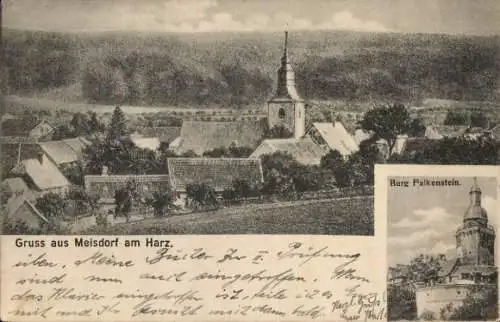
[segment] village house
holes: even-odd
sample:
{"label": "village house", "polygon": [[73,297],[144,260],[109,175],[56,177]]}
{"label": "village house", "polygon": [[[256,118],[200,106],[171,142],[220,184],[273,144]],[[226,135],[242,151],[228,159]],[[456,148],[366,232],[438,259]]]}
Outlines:
{"label": "village house", "polygon": [[179,137],[181,133],[181,126],[160,126],[158,127],[138,127],[134,134],[136,137],[151,138],[157,138],[160,143],[168,144],[172,143],[175,139]]}
{"label": "village house", "polygon": [[342,123],[338,121],[322,123],[313,123],[308,130],[307,133],[312,140],[326,151],[338,151],[344,158],[358,151],[359,147],[354,138],[345,128]]}
{"label": "village house", "polygon": [[113,204],[115,201],[115,192],[127,186],[128,183],[134,183],[141,194],[152,194],[155,192],[160,192],[169,186],[169,175],[108,175],[105,167],[101,175],[87,175],[84,177],[85,189],[88,193],[100,195],[100,202],[108,204]]}
{"label": "village house", "polygon": [[226,189],[231,187],[235,179],[243,179],[252,184],[258,184],[263,182],[263,174],[260,159],[230,158],[167,158],[170,185],[177,195],[176,205],[184,206],[186,199],[186,187],[190,184],[198,184],[205,183],[213,187],[216,192],[220,194]]}
{"label": "village house", "polygon": [[54,127],[50,125],[47,121],[39,119],[35,117],[22,117],[17,118],[9,118],[3,119],[0,125],[0,132],[1,136],[6,137],[30,137],[34,139],[45,140],[49,140],[54,132],[55,131]]}
{"label": "village house", "polygon": [[23,223],[28,227],[33,230],[38,230],[42,229],[48,225],[49,221],[34,205],[34,201],[29,198],[26,194],[21,194],[13,197],[6,204],[4,209],[4,213],[0,216],[2,221],[6,220],[12,224]]}
{"label": "village house", "polygon": [[308,137],[298,139],[294,138],[282,139],[267,139],[262,142],[248,158],[260,158],[262,155],[271,154],[278,152],[282,152],[291,156],[299,163],[305,165],[320,165],[321,159],[327,152],[315,143]]}
{"label": "village house", "polygon": [[79,138],[68,139],[57,141],[48,141],[40,142],[39,144],[41,148],[46,155],[52,162],[58,166],[77,163],[83,161],[83,150],[92,143],[82,137],[77,137]]}
{"label": "village house", "polygon": [[224,122],[190,121],[184,121],[181,128],[180,136],[169,145],[169,150],[179,155],[192,151],[198,155],[203,155],[203,153],[217,148],[242,147],[256,148],[265,136],[267,128],[265,121],[246,121]]}
{"label": "village house", "polygon": [[33,158],[21,160],[19,164],[11,170],[11,173],[17,176],[23,177],[30,189],[42,195],[50,192],[60,194],[64,194],[68,192],[70,185],[69,181],[65,177],[58,168],[56,164],[49,159],[44,152],[38,154],[36,158]]}

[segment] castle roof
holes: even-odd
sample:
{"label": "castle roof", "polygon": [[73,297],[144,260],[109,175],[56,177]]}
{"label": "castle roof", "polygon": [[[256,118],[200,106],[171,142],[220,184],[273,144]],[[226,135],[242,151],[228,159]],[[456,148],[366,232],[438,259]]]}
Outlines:
{"label": "castle roof", "polygon": [[210,184],[216,191],[221,191],[232,186],[234,179],[245,179],[252,183],[258,183],[263,182],[263,174],[260,159],[226,158],[168,158],[167,160],[171,186],[177,191],[185,191],[187,184],[204,183]]}
{"label": "castle roof", "polygon": [[260,142],[265,135],[267,129],[267,125],[265,121],[258,121],[217,122],[193,121],[184,121],[181,128],[180,137],[170,144],[170,149],[177,154],[182,154],[191,150],[201,156],[204,152],[218,148],[226,148],[232,145],[234,146],[255,148]]}
{"label": "castle roof", "polygon": [[474,179],[474,183],[469,193],[470,195],[470,204],[464,216],[464,221],[475,220],[479,219],[488,221],[487,211],[481,206],[481,190],[477,183],[476,177]]}

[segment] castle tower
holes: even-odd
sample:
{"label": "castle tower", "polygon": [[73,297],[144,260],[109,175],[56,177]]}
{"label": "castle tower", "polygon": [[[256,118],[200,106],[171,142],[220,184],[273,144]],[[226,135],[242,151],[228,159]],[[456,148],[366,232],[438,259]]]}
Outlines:
{"label": "castle tower", "polygon": [[457,254],[460,261],[460,265],[469,265],[494,266],[495,231],[488,225],[488,218],[486,210],[481,205],[481,190],[477,184],[477,180],[474,178],[474,183],[469,193],[470,197],[470,205],[465,213],[462,226],[456,231],[457,249]]}
{"label": "castle tower", "polygon": [[276,126],[283,126],[292,133],[294,138],[299,138],[304,136],[305,132],[305,105],[303,100],[298,94],[295,84],[295,75],[288,57],[288,32],[285,32],[284,52],[281,61],[281,65],[278,71],[277,87],[274,97],[268,101],[268,124],[270,129]]}

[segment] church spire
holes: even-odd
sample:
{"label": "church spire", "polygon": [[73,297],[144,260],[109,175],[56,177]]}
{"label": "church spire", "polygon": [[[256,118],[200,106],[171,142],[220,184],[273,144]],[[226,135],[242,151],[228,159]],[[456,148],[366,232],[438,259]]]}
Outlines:
{"label": "church spire", "polygon": [[278,71],[278,79],[277,88],[276,92],[275,97],[284,98],[301,101],[302,100],[298,94],[296,89],[295,82],[295,75],[291,64],[289,59],[288,46],[288,31],[285,31],[284,47],[283,51],[283,55],[281,61],[281,65]]}
{"label": "church spire", "polygon": [[285,31],[284,47],[282,59],[282,65],[289,64],[288,57],[288,31]]}

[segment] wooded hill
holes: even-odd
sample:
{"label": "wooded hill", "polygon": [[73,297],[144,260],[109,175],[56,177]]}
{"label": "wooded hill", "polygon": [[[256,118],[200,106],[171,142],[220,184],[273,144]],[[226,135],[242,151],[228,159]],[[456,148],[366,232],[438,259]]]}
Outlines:
{"label": "wooded hill", "polygon": [[[74,101],[108,104],[197,106],[240,107],[264,103],[272,93],[282,53],[283,33],[146,34],[107,33],[93,34],[72,34],[3,30],[4,62],[2,70],[4,93],[24,95],[34,93],[57,94]],[[290,55],[295,68],[299,92],[308,99],[329,100],[389,100],[398,99],[415,101],[428,97],[459,100],[494,100],[500,98],[500,37],[467,37],[463,36],[385,33],[316,32],[292,32],[289,37]]]}

